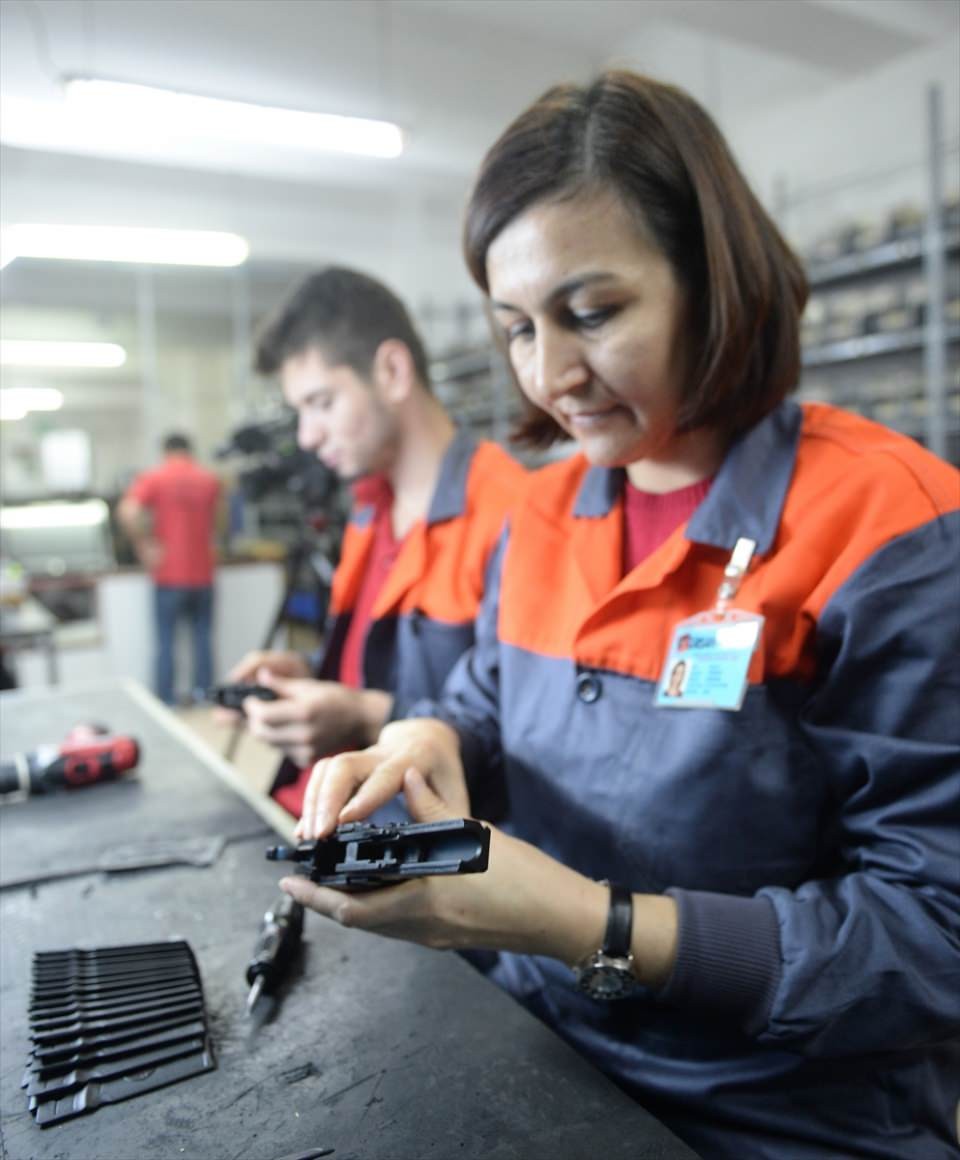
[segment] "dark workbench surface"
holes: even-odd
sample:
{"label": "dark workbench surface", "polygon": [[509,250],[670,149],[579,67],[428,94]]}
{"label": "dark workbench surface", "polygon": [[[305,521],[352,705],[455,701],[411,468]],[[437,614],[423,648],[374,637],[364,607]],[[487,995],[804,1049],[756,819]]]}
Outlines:
{"label": "dark workbench surface", "polygon": [[[220,779],[221,763],[186,742],[174,719],[143,693],[119,682],[109,687],[7,694],[0,698],[3,756],[57,739],[79,720],[99,720],[139,738],[144,751],[136,784],[95,787],[0,806],[3,888],[0,894],[0,1155],[5,1160],[268,1160],[315,1147],[334,1147],[333,1160],[568,1160],[627,1157],[633,1160],[692,1160],[693,1154],[546,1028],[452,953],[441,953],[340,928],[308,912],[301,959],[282,992],[276,1013],[251,1040],[246,1036],[244,971],[264,911],[277,895],[278,868],[262,857],[273,838],[264,821]],[[27,1003],[33,951],[153,940],[185,937],[197,955],[218,1059],[216,1070],[44,1130],[34,1125],[20,1084],[28,1047]],[[207,867],[177,865],[121,873],[87,872],[24,886],[13,884],[93,862],[121,845],[127,861],[132,845],[181,838],[196,842],[218,836],[229,839]]]}

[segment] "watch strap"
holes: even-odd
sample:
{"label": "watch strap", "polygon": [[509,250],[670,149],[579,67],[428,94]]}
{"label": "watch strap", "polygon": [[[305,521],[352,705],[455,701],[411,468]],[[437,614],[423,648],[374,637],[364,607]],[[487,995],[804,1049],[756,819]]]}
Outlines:
{"label": "watch strap", "polygon": [[605,955],[615,958],[627,958],[631,950],[633,911],[632,893],[625,887],[611,883],[609,887],[610,891],[610,904],[602,951]]}

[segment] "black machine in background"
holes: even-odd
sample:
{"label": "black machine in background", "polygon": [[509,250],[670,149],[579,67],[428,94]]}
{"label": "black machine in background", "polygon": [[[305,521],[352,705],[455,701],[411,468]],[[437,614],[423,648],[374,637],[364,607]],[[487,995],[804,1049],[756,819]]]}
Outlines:
{"label": "black machine in background", "polygon": [[215,457],[219,459],[242,455],[253,461],[238,474],[240,487],[246,497],[254,502],[279,490],[299,496],[304,507],[313,509],[325,507],[340,489],[336,475],[311,453],[301,450],[297,444],[296,417],[292,412],[258,422],[244,424],[234,429],[223,444],[215,452]]}
{"label": "black machine in background", "polygon": [[291,413],[257,422],[250,422],[235,428],[215,453],[216,459],[243,458],[237,477],[240,497],[258,538],[279,542],[286,548],[286,584],[283,598],[264,648],[270,646],[282,622],[295,622],[320,630],[325,618],[331,580],[337,560],[348,511],[348,499],[335,473],[297,445],[295,414]]}
{"label": "black machine in background", "polygon": [[[282,542],[286,548],[284,590],[261,647],[270,650],[282,626],[299,625],[312,629],[319,639],[326,617],[334,571],[339,558],[341,541],[349,510],[349,500],[335,473],[297,445],[296,416],[291,412],[276,418],[237,427],[215,454],[218,459],[243,455],[245,461],[237,477],[243,504],[253,506],[259,515],[258,534]],[[236,723],[223,753],[227,760],[232,760],[242,733],[242,722]]]}

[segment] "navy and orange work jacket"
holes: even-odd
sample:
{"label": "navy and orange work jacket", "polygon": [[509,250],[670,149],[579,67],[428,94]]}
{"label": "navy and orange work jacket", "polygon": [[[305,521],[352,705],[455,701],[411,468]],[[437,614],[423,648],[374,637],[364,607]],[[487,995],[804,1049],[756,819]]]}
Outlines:
{"label": "navy and orange work jacket", "polygon": [[[438,694],[452,666],[474,641],[474,624],[484,589],[485,573],[525,470],[497,444],[477,441],[460,430],[446,452],[425,521],[418,522],[405,537],[396,560],[375,601],[362,655],[363,686],[394,693],[394,716],[400,716],[413,701]],[[343,643],[366,569],[374,533],[374,508],[368,505],[354,509],[344,535],[340,561],[333,578],[326,645],[316,667],[320,679],[338,680]]]}
{"label": "navy and orange work jacket", "polygon": [[[954,1116],[960,1080],[960,474],[903,436],[829,406],[786,403],[746,434],[729,451],[707,496],[686,524],[628,574],[622,576],[622,472],[589,467],[580,455],[531,475],[505,534],[478,623],[478,643],[452,673],[441,703],[415,705],[412,714],[442,716],[458,729],[472,793],[500,771],[507,787],[510,831],[591,878],[674,895],[680,918],[678,959],[665,990],[604,1004],[578,993],[571,970],[556,960],[503,954],[496,977],[707,1157],[858,1157],[927,1160],[957,1155]],[[734,604],[766,618],[741,711],[656,708],[653,700],[676,623],[713,606],[725,565],[739,537],[756,540],[756,555]]]}
{"label": "navy and orange work jacket", "polygon": [[[363,686],[394,693],[394,717],[419,698],[437,696],[452,666],[474,641],[474,623],[483,593],[486,569],[526,471],[496,443],[475,441],[468,433],[458,430],[444,457],[426,518],[412,527],[376,600],[362,655]],[[374,507],[366,503],[353,509],[342,542],[340,561],[334,574],[324,647],[312,660],[311,666],[319,679],[338,680],[343,646],[368,563],[374,535]]]}

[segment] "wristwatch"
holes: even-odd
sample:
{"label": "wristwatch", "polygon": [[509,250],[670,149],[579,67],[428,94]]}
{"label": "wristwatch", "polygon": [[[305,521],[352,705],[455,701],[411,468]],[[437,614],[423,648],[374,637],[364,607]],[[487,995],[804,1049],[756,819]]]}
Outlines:
{"label": "wristwatch", "polygon": [[633,917],[632,892],[621,886],[610,883],[610,905],[603,945],[575,966],[574,971],[580,989],[594,999],[607,1000],[622,998],[632,993],[640,985],[633,971],[634,960],[630,949]]}

